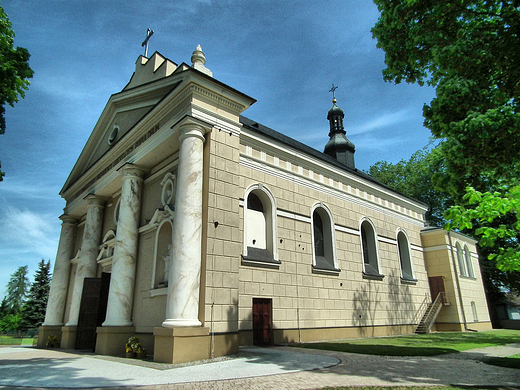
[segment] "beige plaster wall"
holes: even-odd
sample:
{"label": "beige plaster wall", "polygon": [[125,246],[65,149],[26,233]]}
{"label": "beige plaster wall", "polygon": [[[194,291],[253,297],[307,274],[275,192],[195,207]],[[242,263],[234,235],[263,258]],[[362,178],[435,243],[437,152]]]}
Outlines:
{"label": "beige plaster wall", "polygon": [[[439,229],[423,232],[422,239],[427,270],[429,276],[444,276],[447,301],[451,304],[443,307],[436,321],[438,329],[447,330],[454,330],[453,326],[459,329],[455,324],[464,324],[464,316],[469,328],[476,329],[490,329],[491,327],[487,303],[474,240],[460,234],[452,232],[451,239],[445,231]],[[456,246],[458,242],[463,249],[467,244],[470,251],[475,278],[461,276],[456,257]],[[471,302],[475,302],[478,322],[474,317]],[[459,297],[462,296],[462,305]]]}
{"label": "beige plaster wall", "polygon": [[151,288],[153,270],[155,238],[156,230],[151,230],[139,235],[138,256],[134,294],[133,312],[132,319],[137,332],[142,333],[153,333],[153,327],[160,327],[166,316],[166,288],[162,289],[159,295],[151,294],[158,291]]}
{"label": "beige plaster wall", "polygon": [[215,129],[207,136],[210,150],[209,155],[208,182],[208,203],[206,255],[206,284],[204,294],[205,304],[203,325],[218,333],[238,331],[239,277],[239,261],[242,248],[242,238],[240,226],[239,205],[239,199],[242,195],[239,186],[239,138],[235,135],[231,135],[227,132]]}
{"label": "beige plaster wall", "polygon": [[[389,327],[407,333],[413,329],[409,325],[415,322],[418,309],[429,289],[424,261],[420,247],[421,216],[416,212],[391,203],[364,190],[355,189],[345,182],[340,185],[336,180],[291,164],[291,171],[314,178],[314,186],[302,185],[264,171],[239,164],[240,159],[247,151],[236,136],[213,129],[211,136],[209,179],[208,224],[205,325],[216,332],[233,332],[240,329],[240,344],[252,342],[246,334],[252,329],[252,299],[258,297],[271,298],[273,303],[273,326],[279,338],[294,338],[294,329],[306,329],[309,338],[318,339],[318,334],[324,334],[324,329],[356,328],[355,334],[376,335],[380,327]],[[262,183],[275,197],[278,209],[281,213],[276,219],[278,235],[276,241],[281,265],[276,269],[256,266],[242,265],[243,237],[243,200],[246,189],[251,185]],[[341,271],[338,275],[325,275],[312,272],[312,239],[310,219],[312,206],[317,202],[323,202],[331,211],[337,228],[335,232],[337,263]],[[381,272],[386,276],[382,281],[364,279],[362,271],[361,243],[358,231],[363,216],[371,219],[380,238],[378,242]],[[411,254],[417,284],[401,283],[396,237],[399,228],[406,230],[412,246]],[[286,161],[253,148],[250,154],[270,165],[289,166]],[[332,183],[334,190],[356,195],[358,202],[348,202],[325,188]],[[385,214],[379,211],[386,207]]]}

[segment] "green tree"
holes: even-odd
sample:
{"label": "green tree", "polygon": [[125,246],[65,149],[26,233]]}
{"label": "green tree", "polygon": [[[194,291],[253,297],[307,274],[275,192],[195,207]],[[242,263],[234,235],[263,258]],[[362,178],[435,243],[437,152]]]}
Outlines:
{"label": "green tree", "polygon": [[[506,198],[506,190],[517,185],[520,174],[520,67],[520,4],[519,0],[499,1],[469,0],[447,1],[393,0],[374,0],[382,14],[371,32],[385,53],[386,68],[383,72],[384,79],[388,81],[427,84],[436,88],[436,96],[429,105],[425,105],[423,111],[425,125],[440,142],[438,149],[442,156],[446,170],[433,176],[435,186],[449,193],[455,204],[463,208],[459,211],[475,210],[488,198],[482,197],[475,203],[469,204],[470,195],[466,196],[466,188],[471,187],[482,194],[497,194]],[[518,227],[514,222],[514,214],[508,213],[492,220],[481,218],[474,219],[470,229],[469,224],[457,226],[466,233],[484,232],[486,228],[495,229],[501,224],[519,232]],[[497,237],[492,247],[484,240],[480,246],[496,264],[503,264],[507,257],[518,251],[518,239],[508,239],[505,252],[500,252],[500,242],[505,237]],[[515,267],[503,267],[512,271]]]}
{"label": "green tree", "polygon": [[[436,88],[436,96],[430,104],[424,107],[425,124],[436,138],[445,140],[443,146],[452,176],[478,180],[481,170],[492,170],[496,174],[509,176],[511,168],[520,164],[520,115],[519,110],[520,98],[520,32],[520,4],[518,0],[502,1],[466,0],[450,1],[394,0],[374,0],[382,14],[372,30],[373,35],[378,41],[378,46],[384,50],[387,68],[383,71],[384,79],[398,83],[404,81],[422,84],[426,83]],[[459,193],[463,193],[465,186],[458,185]]]}
{"label": "green tree", "polygon": [[392,188],[408,196],[427,204],[429,208],[425,216],[427,223],[431,226],[442,227],[446,222],[443,216],[444,211],[451,205],[451,199],[448,194],[436,188],[432,182],[432,178],[435,174],[444,170],[443,161],[439,152],[435,149],[429,151],[421,150],[413,154],[409,160],[402,160],[395,164],[389,163],[385,161],[378,162],[371,166],[367,172],[371,176]]}
{"label": "green tree", "polygon": [[44,322],[47,303],[49,295],[51,278],[50,273],[50,261],[45,262],[42,258],[35,273],[34,281],[31,285],[28,295],[28,297],[23,306],[21,314],[21,320],[19,326],[20,330],[26,331],[25,330],[39,327]]}
{"label": "green tree", "polygon": [[[33,77],[33,71],[29,66],[28,62],[30,55],[27,49],[20,47],[14,47],[14,34],[11,23],[8,17],[0,5],[0,134],[4,134],[6,128],[5,115],[5,105],[14,106],[14,103],[18,102],[20,97],[24,98],[25,94],[25,90],[27,90],[30,83],[28,79]],[[3,180],[4,173],[0,170],[0,181]]]}
{"label": "green tree", "polygon": [[[486,207],[481,207],[482,210],[473,211],[472,207],[456,206],[445,216],[450,220],[451,226],[457,225],[462,227],[467,234],[478,237],[480,233],[488,232],[487,236],[497,237],[494,241],[486,240],[487,245],[480,244],[479,253],[480,267],[486,293],[491,307],[504,299],[504,290],[520,294],[520,272],[500,266],[501,257],[492,255],[501,251],[519,253],[514,250],[517,246],[519,237],[514,238],[514,233],[520,229],[514,227],[518,222],[518,214],[513,213],[513,206],[518,202],[512,194],[507,200],[501,199],[488,200]],[[392,188],[429,205],[430,209],[426,214],[426,220],[430,225],[442,227],[447,222],[443,214],[447,207],[453,204],[453,200],[447,192],[435,188],[435,178],[444,178],[444,168],[442,154],[439,150],[434,149],[430,152],[420,151],[415,153],[408,161],[403,160],[396,164],[392,164],[382,161],[372,165],[367,173]],[[496,310],[490,311],[494,324],[499,325]],[[488,195],[483,193],[482,198],[489,199]],[[470,216],[466,216],[466,211],[474,213]],[[454,222],[455,217],[462,220]],[[468,202],[469,195],[463,201]],[[497,202],[506,203],[497,206]]]}
{"label": "green tree", "polygon": [[21,318],[20,314],[8,314],[0,318],[0,332],[10,332],[18,330],[19,323]]}
{"label": "green tree", "polygon": [[503,192],[480,192],[470,187],[466,191],[465,199],[472,208],[468,208],[464,206],[454,206],[445,214],[450,220],[449,225],[462,229],[469,230],[474,228],[476,223],[475,234],[480,237],[479,246],[486,248],[494,248],[495,252],[489,255],[489,260],[495,260],[498,268],[503,271],[520,272],[520,253],[518,249],[518,242],[520,238],[520,221],[519,217],[520,209],[520,185],[505,189]]}
{"label": "green tree", "polygon": [[20,266],[15,273],[12,274],[9,281],[7,285],[7,295],[6,293],[7,304],[11,311],[15,314],[19,313],[24,303],[28,292],[29,286],[29,280],[27,276],[28,270],[28,265],[24,266]]}

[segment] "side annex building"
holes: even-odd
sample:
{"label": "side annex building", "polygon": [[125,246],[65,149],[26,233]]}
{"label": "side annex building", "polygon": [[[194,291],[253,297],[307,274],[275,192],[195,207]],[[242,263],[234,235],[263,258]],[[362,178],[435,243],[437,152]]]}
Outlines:
{"label": "side annex building", "polygon": [[60,194],[66,201],[45,321],[39,331],[38,346],[44,347],[49,335],[58,336],[61,348],[91,349],[100,354],[123,355],[126,340],[135,334],[157,362],[178,363],[237,353],[239,346],[402,334],[434,330],[485,330],[491,327],[474,240],[461,234],[425,227],[424,216],[428,206],[390,189],[354,167],[355,148],[343,129],[343,112],[334,101],[329,113],[330,139],[322,153],[241,115],[256,100],[214,78],[199,45],[191,57],[191,65],[175,63],[156,52],[149,58],[139,56],[132,79],[122,91],[111,96]]}

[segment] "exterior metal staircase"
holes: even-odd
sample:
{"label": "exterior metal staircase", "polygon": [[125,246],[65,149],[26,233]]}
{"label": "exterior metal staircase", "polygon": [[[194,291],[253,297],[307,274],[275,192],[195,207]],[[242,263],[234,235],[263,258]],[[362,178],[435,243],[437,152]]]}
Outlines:
{"label": "exterior metal staircase", "polygon": [[418,334],[422,334],[429,333],[442,307],[445,302],[445,292],[439,292],[435,300],[429,304],[420,322],[415,331]]}

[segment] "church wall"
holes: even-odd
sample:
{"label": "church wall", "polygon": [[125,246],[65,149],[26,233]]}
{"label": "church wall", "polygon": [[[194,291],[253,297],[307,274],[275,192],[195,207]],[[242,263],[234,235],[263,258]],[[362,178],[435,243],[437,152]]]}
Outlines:
{"label": "church wall", "polygon": [[115,212],[117,206],[120,198],[120,194],[115,197],[107,200],[104,210],[103,215],[103,222],[102,224],[103,228],[101,236],[102,241],[108,231],[116,229]]}
{"label": "church wall", "polygon": [[[423,232],[422,241],[424,248],[424,255],[429,277],[443,276],[446,293],[446,299],[449,305],[443,306],[436,321],[436,329],[441,330],[464,330],[464,315],[469,328],[474,329],[491,329],[491,327],[485,294],[482,283],[482,279],[475,246],[473,242],[464,236],[451,232],[452,239],[441,229]],[[471,259],[474,277],[461,276],[457,259],[456,246],[458,242],[463,249],[466,245],[472,254]],[[474,318],[471,301],[474,303],[478,321]],[[454,256],[456,261],[454,269]],[[462,307],[460,300],[462,294]],[[459,294],[459,284],[461,294]]]}
{"label": "church wall", "polygon": [[75,240],[73,255],[76,256],[81,247],[81,243],[83,238],[84,226],[84,219],[83,217],[83,222],[79,223],[78,226],[76,235]]}
{"label": "church wall", "polygon": [[[235,333],[239,330],[237,326],[239,297],[238,289],[239,283],[239,258],[242,247],[242,237],[240,233],[239,200],[241,196],[238,184],[238,152],[239,138],[224,131],[214,129],[206,136],[209,144],[208,191],[206,258],[206,287],[203,295],[205,300],[204,326],[208,327],[216,333]],[[236,338],[228,335],[219,338],[218,349],[236,348],[237,344]]]}
{"label": "church wall", "polygon": [[160,291],[151,289],[152,278],[154,262],[153,256],[155,251],[155,230],[151,230],[139,235],[138,259],[134,294],[133,313],[133,321],[136,328],[136,332],[141,333],[143,332],[152,333],[154,327],[160,327],[166,316],[166,289],[164,288]]}
{"label": "church wall", "polygon": [[[241,198],[249,186],[260,182],[273,194],[278,208],[276,245],[281,263],[278,269],[240,264],[239,305],[239,327],[241,331],[252,330],[252,300],[259,297],[272,298],[272,316],[275,333],[284,334],[299,327],[308,330],[308,336],[317,339],[321,333],[324,339],[328,338],[323,331],[310,332],[310,329],[325,329],[347,327],[362,327],[372,334],[377,332],[374,327],[397,326],[384,330],[386,334],[403,332],[408,333],[411,328],[407,324],[413,323],[419,307],[428,291],[428,284],[422,252],[416,249],[420,248],[420,222],[410,222],[380,211],[383,201],[366,192],[353,189],[365,201],[349,202],[333,193],[324,183],[338,187],[337,183],[320,174],[275,157],[253,148],[241,147],[243,160],[251,156],[252,164],[242,163],[240,167]],[[331,210],[336,227],[335,238],[337,266],[342,271],[336,275],[326,275],[312,272],[313,250],[311,223],[311,208],[320,201]],[[371,218],[379,238],[378,249],[381,272],[385,275],[383,280],[364,280],[359,225],[363,217]],[[411,253],[415,277],[419,280],[414,284],[402,284],[396,237],[398,228],[406,230],[412,247]],[[281,172],[276,169],[275,164],[284,168],[291,167],[293,180],[287,180]],[[240,235],[243,236],[244,201],[240,208]],[[314,179],[308,181],[295,177],[294,173]],[[245,165],[253,165],[256,160],[260,160],[257,170]],[[250,337],[244,336],[241,342],[251,341]],[[401,210],[409,215],[413,212]]]}
{"label": "church wall", "polygon": [[154,212],[158,209],[163,207],[161,200],[162,189],[161,182],[165,174],[157,175],[151,181],[145,180],[142,193],[141,209],[140,222],[140,226],[144,226],[152,219]]}

